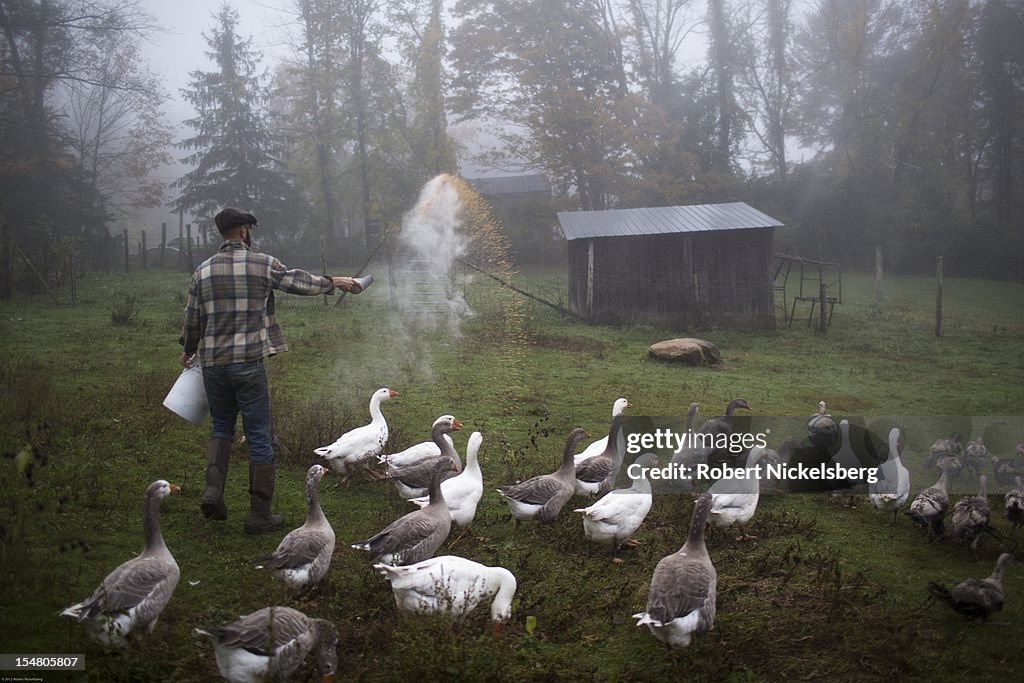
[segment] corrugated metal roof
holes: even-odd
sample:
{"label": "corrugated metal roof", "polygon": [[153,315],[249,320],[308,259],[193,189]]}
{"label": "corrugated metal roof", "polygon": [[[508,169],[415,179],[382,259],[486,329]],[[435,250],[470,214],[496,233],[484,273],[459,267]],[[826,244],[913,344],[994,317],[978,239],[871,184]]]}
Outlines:
{"label": "corrugated metal roof", "polygon": [[558,212],[557,216],[567,240],[602,237],[663,234],[740,229],[783,227],[782,223],[743,202],[730,203],[592,211]]}
{"label": "corrugated metal roof", "polygon": [[551,191],[550,184],[545,176],[541,174],[527,174],[529,175],[492,177],[470,179],[466,180],[478,190],[482,195],[499,196],[539,193],[550,195]]}

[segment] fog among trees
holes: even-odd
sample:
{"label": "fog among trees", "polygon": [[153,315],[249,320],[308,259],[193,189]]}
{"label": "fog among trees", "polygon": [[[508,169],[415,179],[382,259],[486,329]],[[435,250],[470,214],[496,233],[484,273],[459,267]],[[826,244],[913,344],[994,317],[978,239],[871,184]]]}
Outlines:
{"label": "fog among trees", "polygon": [[[420,184],[440,171],[455,171],[475,150],[459,146],[446,131],[453,124],[473,124],[499,141],[474,162],[499,174],[544,173],[556,189],[552,208],[584,210],[744,200],[786,223],[778,248],[866,267],[880,245],[893,269],[922,270],[944,254],[947,272],[1024,279],[1024,0],[455,0],[279,0],[281,43],[268,58],[264,47],[238,30],[238,9],[223,4],[195,22],[209,45],[209,60],[181,93],[166,92],[151,65],[140,62],[140,46],[160,28],[134,0],[0,0],[0,222],[25,253],[104,233],[141,206],[173,206],[207,224],[216,207],[237,203],[268,219],[268,241],[279,247],[358,244],[367,223],[392,224],[408,209]],[[186,99],[196,111],[183,130],[172,130],[161,113],[172,96]],[[154,174],[173,157],[188,167],[176,182],[166,183]]]}

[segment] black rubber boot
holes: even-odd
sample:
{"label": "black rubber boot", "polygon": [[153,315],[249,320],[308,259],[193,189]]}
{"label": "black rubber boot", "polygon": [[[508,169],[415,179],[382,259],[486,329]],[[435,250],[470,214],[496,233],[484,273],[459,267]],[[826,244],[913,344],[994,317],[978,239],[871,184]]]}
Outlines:
{"label": "black rubber boot", "polygon": [[207,464],[205,476],[205,489],[201,499],[201,510],[206,518],[223,521],[227,519],[228,511],[224,501],[223,496],[231,449],[231,439],[213,438],[209,440],[206,456]]}
{"label": "black rubber boot", "polygon": [[271,507],[275,485],[276,465],[272,464],[250,464],[250,510],[249,515],[244,524],[244,531],[249,534],[260,534],[281,529],[285,523],[282,515],[271,514]]}

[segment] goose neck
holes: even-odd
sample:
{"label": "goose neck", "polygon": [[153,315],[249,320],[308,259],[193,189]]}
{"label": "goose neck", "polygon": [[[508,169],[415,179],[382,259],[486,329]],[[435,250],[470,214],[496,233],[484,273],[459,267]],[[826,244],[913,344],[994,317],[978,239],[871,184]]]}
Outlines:
{"label": "goose neck", "polygon": [[498,622],[505,622],[511,617],[512,603],[517,586],[515,577],[509,571],[499,567],[495,567],[490,570],[491,579],[497,581],[499,586],[491,607],[491,620]]}
{"label": "goose neck", "polygon": [[372,423],[378,424],[384,421],[384,417],[380,407],[382,397],[376,394],[370,399],[369,410]]}
{"label": "goose neck", "polygon": [[160,527],[159,514],[161,500],[159,496],[152,494],[146,496],[144,501],[143,508],[144,554],[151,554],[161,549],[167,549],[162,536]]}

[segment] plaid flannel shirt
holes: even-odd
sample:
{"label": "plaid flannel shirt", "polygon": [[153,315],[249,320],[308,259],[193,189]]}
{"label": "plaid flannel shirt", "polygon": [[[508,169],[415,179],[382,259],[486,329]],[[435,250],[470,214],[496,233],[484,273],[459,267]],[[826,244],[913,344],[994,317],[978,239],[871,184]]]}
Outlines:
{"label": "plaid flannel shirt", "polygon": [[289,270],[277,259],[269,255],[252,251],[240,240],[224,241],[217,254],[202,263],[192,275],[183,323],[184,352],[189,355],[198,352],[199,364],[206,367],[254,361],[287,350],[287,345],[275,317],[274,289],[301,295],[330,294],[334,289],[331,277],[314,275],[299,269]]}

